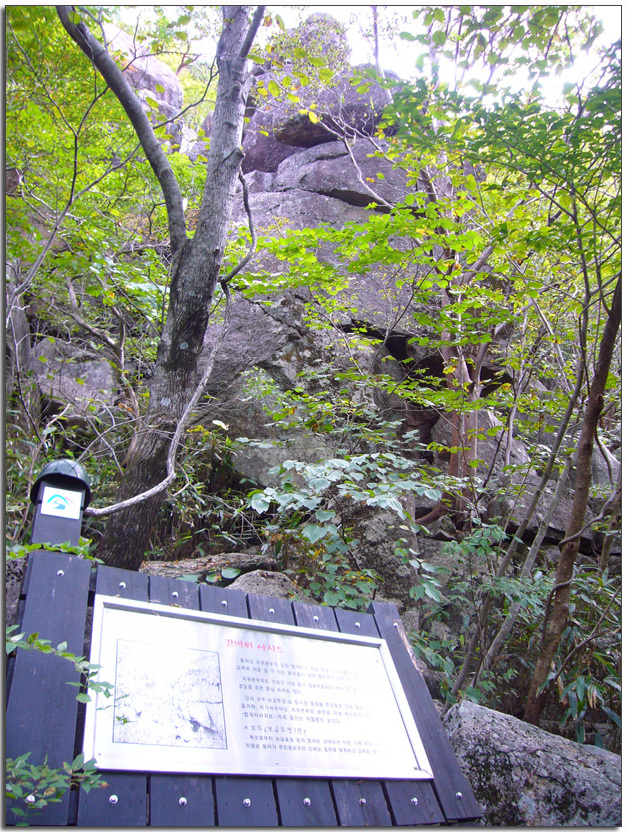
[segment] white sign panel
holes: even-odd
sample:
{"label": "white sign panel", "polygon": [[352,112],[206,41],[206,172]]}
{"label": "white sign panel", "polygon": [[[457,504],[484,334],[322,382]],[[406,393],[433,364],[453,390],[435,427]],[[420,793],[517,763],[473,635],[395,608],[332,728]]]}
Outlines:
{"label": "white sign panel", "polygon": [[43,489],[43,493],[40,514],[62,517],[69,519],[80,519],[83,493],[80,491],[72,491],[51,486],[45,485]]}
{"label": "white sign panel", "polygon": [[93,695],[87,707],[84,747],[86,758],[95,758],[100,769],[291,776],[326,776],[419,779],[432,778],[427,758],[390,655],[384,640],[266,623],[96,595],[91,660],[101,666],[97,679],[115,684],[114,696]]}

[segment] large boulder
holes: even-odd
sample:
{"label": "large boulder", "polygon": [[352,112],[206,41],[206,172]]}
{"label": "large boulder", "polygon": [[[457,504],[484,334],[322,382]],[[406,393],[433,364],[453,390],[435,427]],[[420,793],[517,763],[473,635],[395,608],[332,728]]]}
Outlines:
{"label": "large boulder", "polygon": [[141,90],[148,91],[159,102],[179,110],[183,105],[183,92],[177,77],[167,64],[161,61],[151,53],[149,44],[136,40],[112,23],[105,23],[103,27],[108,49],[119,61],[130,84],[137,91]]}
{"label": "large boulder", "polygon": [[[328,14],[314,14],[298,29],[288,32],[274,44],[274,65],[255,68],[258,88],[249,102],[248,115],[249,119],[243,144],[245,156],[242,168],[245,173],[257,170],[275,173],[279,164],[302,149],[336,141],[338,129],[361,135],[373,135],[385,108],[392,101],[387,82],[379,81],[372,67],[353,68],[348,66],[348,46],[343,28]],[[324,73],[333,73],[332,83],[320,82],[308,59],[324,59]],[[308,57],[303,60],[294,57],[294,48],[304,50]],[[279,86],[292,97],[272,97]],[[366,81],[363,75],[371,75]]]}
{"label": "large boulder", "polygon": [[[107,42],[107,48],[117,61],[127,79],[139,97],[145,104],[145,110],[153,122],[168,120],[173,120],[169,127],[169,133],[175,145],[180,145],[182,137],[182,125],[176,121],[183,106],[183,92],[177,77],[170,67],[151,53],[149,44],[144,41],[139,41],[127,34],[112,23],[104,23],[103,29]],[[158,103],[157,114],[145,100],[149,97]]]}
{"label": "large boulder", "polygon": [[42,407],[49,412],[55,412],[66,408],[66,421],[77,424],[82,424],[100,410],[110,408],[114,402],[117,386],[110,364],[93,351],[59,339],[45,338],[32,348],[29,369],[36,381],[42,398]]}
{"label": "large boulder", "polygon": [[263,570],[256,570],[239,576],[228,588],[246,593],[296,600],[306,601],[310,603],[315,603],[302,592],[285,574],[278,572],[271,572]]}
{"label": "large boulder", "polygon": [[[299,91],[300,103],[291,107],[283,105],[277,109],[274,125],[274,135],[280,143],[304,147],[310,147],[333,140],[338,132],[348,131],[349,136],[353,130],[361,135],[373,135],[386,107],[392,100],[390,92],[374,79],[363,80],[360,70],[351,68],[337,75],[333,84],[319,90],[306,87]],[[310,116],[300,111],[308,108],[315,109],[318,120],[312,123]]]}
{"label": "large boulder", "polygon": [[278,140],[274,133],[276,113],[272,104],[259,106],[250,119],[245,132],[243,143],[244,158],[242,162],[242,171],[247,174],[253,171],[276,172],[280,163],[291,156],[302,151],[302,147],[294,146]]}
{"label": "large boulder", "polygon": [[313,147],[287,159],[278,166],[274,187],[278,191],[297,189],[333,197],[349,204],[364,207],[377,202],[377,196],[389,203],[402,201],[413,188],[408,184],[406,174],[376,152],[385,150],[385,143],[359,139],[350,145],[357,166],[357,170],[343,142],[333,142]]}
{"label": "large boulder", "polygon": [[454,751],[478,801],[484,806],[486,824],[496,826],[562,827],[567,826],[619,826],[621,822],[621,756],[593,746],[582,745],[544,731],[510,716],[464,701],[450,710],[442,720]]}
{"label": "large boulder", "polygon": [[[365,505],[352,500],[341,500],[342,526],[351,528],[356,542],[351,557],[359,569],[375,571],[380,581],[377,591],[377,599],[393,602],[402,614],[404,622],[409,629],[417,625],[417,619],[412,615],[414,604],[409,595],[410,589],[417,584],[418,574],[415,568],[408,563],[403,562],[402,556],[397,552],[398,545],[412,547],[415,543],[415,535],[407,529],[406,523],[395,512]],[[409,617],[405,619],[405,613],[410,613]]]}

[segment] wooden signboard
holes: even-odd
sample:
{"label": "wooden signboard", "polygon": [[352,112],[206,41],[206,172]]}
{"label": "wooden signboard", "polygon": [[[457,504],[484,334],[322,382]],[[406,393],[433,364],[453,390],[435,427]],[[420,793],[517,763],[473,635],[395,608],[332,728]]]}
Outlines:
{"label": "wooden signboard", "polygon": [[[222,768],[204,763],[186,767],[181,753],[171,770],[159,770],[148,754],[137,760],[137,767],[102,770],[107,788],[66,794],[61,803],[49,805],[29,822],[38,825],[122,826],[374,826],[467,823],[480,817],[481,812],[459,767],[423,679],[415,667],[399,633],[400,619],[393,604],[374,603],[366,614],[267,597],[98,566],[70,555],[42,551],[31,553],[24,589],[22,631],[38,633],[55,644],[66,640],[72,653],[89,655],[94,601],[98,605],[126,613],[165,606],[171,620],[193,622],[191,629],[210,625],[223,641],[214,652],[227,651],[226,641],[274,644],[293,651],[299,643],[372,650],[391,664],[391,699],[385,699],[385,708],[399,707],[393,744],[402,736],[416,757],[419,773],[394,770],[394,777],[385,766],[355,777],[356,745],[345,755],[350,762],[345,769],[330,759],[328,769],[319,764],[320,754],[309,757],[317,762],[313,772],[289,771],[289,751],[278,757],[280,774],[246,767],[246,753],[240,766]],[[60,766],[83,749],[86,707],[76,702],[75,673],[71,665],[54,656],[19,650],[8,669],[6,753],[11,758],[30,751],[30,762]],[[186,725],[208,721],[205,712],[192,714],[197,702],[213,698],[212,713],[221,700],[209,691],[195,700],[189,693],[183,707]],[[305,696],[280,694],[295,717],[305,701],[331,702],[330,696],[313,700],[310,688]],[[201,662],[205,676],[216,681],[215,666],[205,668],[206,657]],[[320,738],[330,738],[326,713],[321,725]],[[194,674],[198,667],[197,656],[183,665]],[[340,692],[339,711],[349,703],[347,692]],[[94,718],[87,713],[87,734],[94,730]],[[183,661],[164,651],[160,661]],[[268,719],[260,725],[279,728],[279,720]],[[125,659],[138,657],[137,648],[130,647]],[[240,660],[250,649],[235,645]],[[353,743],[357,734],[348,732],[342,740]],[[8,806],[7,824],[17,822]],[[331,677],[311,684],[333,684]],[[274,659],[267,669],[282,667]],[[320,665],[311,659],[310,670]],[[400,685],[402,696],[393,692]]]}

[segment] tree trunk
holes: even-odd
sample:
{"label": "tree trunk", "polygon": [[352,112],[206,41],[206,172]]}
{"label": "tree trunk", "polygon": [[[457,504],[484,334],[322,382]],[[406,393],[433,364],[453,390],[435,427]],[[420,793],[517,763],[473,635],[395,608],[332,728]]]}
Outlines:
{"label": "tree trunk", "polygon": [[[190,240],[187,236],[180,192],[170,164],[160,147],[138,100],[121,72],[84,24],[75,25],[67,11],[69,7],[57,7],[60,19],[67,31],[94,63],[122,104],[135,129],[164,193],[168,213],[172,256],[172,275],[167,316],[157,352],[154,375],[149,386],[149,401],[147,411],[128,449],[125,475],[119,489],[118,502],[154,487],[165,478],[167,457],[171,438],[200,380],[198,368],[208,321],[208,312],[222,265],[236,183],[243,154],[241,148],[245,106],[250,80],[246,72],[247,55],[262,16],[263,8],[258,6],[251,24],[246,6],[223,6],[223,28],[217,51],[219,78],[207,166],[207,177],[194,238]],[[115,514],[110,518],[98,547],[98,555],[109,565],[130,569],[140,568],[164,495],[160,494]]]}
{"label": "tree trunk", "polygon": [[547,694],[539,690],[546,680],[568,620],[572,578],[575,561],[579,551],[580,531],[584,524],[592,476],[592,455],[594,447],[596,430],[603,407],[603,396],[610,368],[621,317],[621,280],[620,277],[614,291],[612,306],[605,325],[588,398],[584,413],[582,427],[577,450],[575,491],[573,503],[564,539],[560,547],[560,556],[557,567],[554,586],[549,601],[553,600],[553,607],[542,641],[532,680],[528,692],[524,719],[533,724],[538,724]]}

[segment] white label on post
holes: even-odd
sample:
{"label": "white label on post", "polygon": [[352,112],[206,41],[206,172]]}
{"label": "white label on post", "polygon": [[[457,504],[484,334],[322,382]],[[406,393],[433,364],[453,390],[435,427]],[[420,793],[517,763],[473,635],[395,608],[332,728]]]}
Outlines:
{"label": "white label on post", "polygon": [[82,491],[72,491],[50,486],[44,486],[41,508],[41,514],[73,519],[80,519],[81,515],[82,497]]}

